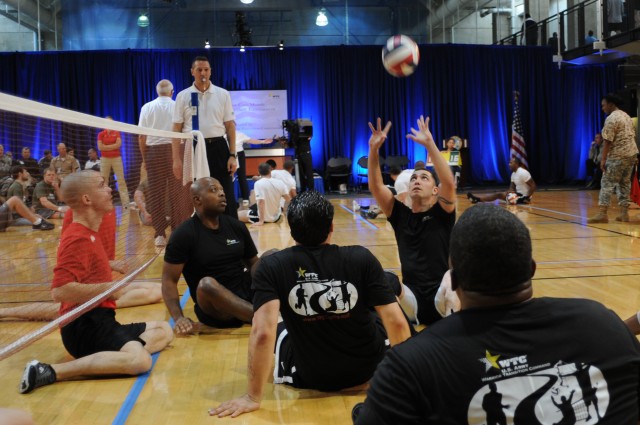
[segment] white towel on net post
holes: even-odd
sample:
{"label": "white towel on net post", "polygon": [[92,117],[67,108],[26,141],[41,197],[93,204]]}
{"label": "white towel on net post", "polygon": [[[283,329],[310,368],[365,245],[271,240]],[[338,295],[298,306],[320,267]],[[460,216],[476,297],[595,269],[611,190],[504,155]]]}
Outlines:
{"label": "white towel on net post", "polygon": [[195,130],[191,133],[196,137],[197,141],[195,148],[193,148],[190,140],[185,140],[185,145],[183,165],[183,186],[191,183],[196,179],[204,177],[210,177],[209,167],[207,159],[205,141],[203,134],[199,131]]}

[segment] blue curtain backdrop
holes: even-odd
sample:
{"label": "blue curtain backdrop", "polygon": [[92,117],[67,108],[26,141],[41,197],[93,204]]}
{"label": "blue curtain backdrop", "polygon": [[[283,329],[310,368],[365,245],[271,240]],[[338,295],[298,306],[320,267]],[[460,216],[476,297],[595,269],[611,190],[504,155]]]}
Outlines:
{"label": "blue curtain backdrop", "polygon": [[[356,165],[357,158],[367,154],[369,131],[367,122],[379,116],[394,123],[381,155],[407,155],[412,162],[425,159],[425,149],[407,140],[406,135],[421,114],[431,116],[431,130],[438,142],[452,134],[468,139],[473,184],[509,182],[508,165],[514,89],[520,92],[524,131],[531,172],[538,183],[559,183],[585,178],[584,164],[593,135],[601,128],[604,118],[599,106],[602,94],[622,88],[616,64],[559,68],[551,61],[552,49],[545,47],[445,45],[424,45],[420,47],[421,62],[413,76],[398,79],[388,75],[381,65],[380,48],[376,46],[341,46],[276,49],[248,49],[244,54],[235,49],[188,50],[140,50],[21,53],[0,53],[0,91],[97,116],[112,115],[116,120],[136,124],[141,106],[155,97],[155,84],[162,78],[170,79],[178,91],[191,84],[190,63],[196,55],[204,54],[210,58],[213,83],[230,90],[287,89],[289,118],[310,118],[314,124],[312,151],[314,168],[322,170],[329,157],[345,156],[353,159],[353,172],[361,172]],[[40,157],[44,149],[54,149],[65,135],[64,129],[54,128],[53,140],[43,140],[39,132],[2,114],[2,144],[15,153],[24,145],[32,146],[36,157]],[[127,169],[139,166],[136,140],[125,140],[124,162]],[[98,130],[91,130],[81,146],[75,146],[81,161],[88,147],[94,145]],[[13,140],[7,127],[22,126],[20,140]]]}

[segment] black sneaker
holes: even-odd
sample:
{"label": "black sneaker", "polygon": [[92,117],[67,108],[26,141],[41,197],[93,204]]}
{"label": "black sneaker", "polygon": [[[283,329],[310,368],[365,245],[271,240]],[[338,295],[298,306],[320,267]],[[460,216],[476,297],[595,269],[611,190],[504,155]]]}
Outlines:
{"label": "black sneaker", "polygon": [[467,195],[468,200],[473,204],[480,202],[480,199],[472,194],[471,192],[468,192]]}
{"label": "black sneaker", "polygon": [[19,388],[19,392],[23,394],[29,393],[36,388],[56,382],[56,374],[53,368],[49,364],[41,363],[37,360],[33,360],[26,365]]}
{"label": "black sneaker", "polygon": [[45,230],[43,231],[49,230],[53,230],[55,227],[55,225],[43,219],[42,218],[40,224],[36,225],[32,225],[32,229],[35,230]]}
{"label": "black sneaker", "polygon": [[365,403],[361,402],[354,405],[354,406],[351,413],[352,421],[352,423],[355,423],[359,415],[362,408],[363,408],[364,404]]}

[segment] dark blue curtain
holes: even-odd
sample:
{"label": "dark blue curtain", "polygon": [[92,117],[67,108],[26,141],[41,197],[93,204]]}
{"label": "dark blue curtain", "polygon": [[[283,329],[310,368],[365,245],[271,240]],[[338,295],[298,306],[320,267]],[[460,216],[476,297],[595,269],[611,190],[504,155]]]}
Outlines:
{"label": "dark blue curtain", "polygon": [[[551,60],[552,49],[545,47],[440,45],[422,45],[420,64],[412,77],[398,79],[388,75],[381,65],[380,47],[374,46],[342,46],[276,49],[251,49],[243,54],[236,49],[186,50],[141,50],[23,53],[0,53],[0,91],[98,116],[110,115],[119,121],[137,124],[140,107],[155,97],[155,84],[162,78],[170,79],[178,91],[191,84],[190,65],[195,55],[204,54],[211,59],[213,83],[230,90],[287,89],[289,118],[310,118],[314,124],[312,151],[314,167],[320,170],[331,156],[345,156],[353,159],[354,173],[359,171],[355,161],[367,153],[369,132],[367,122],[379,116],[394,123],[390,135],[383,148],[383,156],[405,154],[412,162],[425,158],[425,149],[408,141],[405,136],[421,114],[431,116],[431,130],[439,145],[446,136],[457,135],[468,140],[472,175],[470,181],[475,184],[506,182],[509,176],[508,164],[514,90],[520,91],[524,133],[531,172],[538,183],[561,183],[585,178],[584,162],[592,136],[601,128],[604,117],[600,111],[600,96],[621,89],[621,79],[616,64],[558,68]],[[0,133],[7,148],[15,153],[24,144],[34,146],[34,156],[40,157],[44,149],[55,147],[66,136],[64,126],[57,125],[45,141],[36,129],[25,139],[13,140],[10,131]],[[138,166],[136,140],[125,140],[124,161],[127,168]],[[81,146],[75,146],[81,160],[87,149],[94,144],[98,129],[91,129]],[[2,127],[20,126],[3,116]]]}

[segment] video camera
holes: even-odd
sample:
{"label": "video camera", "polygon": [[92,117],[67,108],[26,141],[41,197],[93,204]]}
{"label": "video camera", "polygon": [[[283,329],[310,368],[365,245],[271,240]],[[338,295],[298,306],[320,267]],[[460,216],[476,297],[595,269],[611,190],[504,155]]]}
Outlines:
{"label": "video camera", "polygon": [[289,147],[293,147],[295,148],[305,144],[308,146],[310,140],[313,134],[313,126],[311,120],[303,118],[299,119],[291,120],[283,120],[282,123],[283,130],[287,132],[289,136]]}

